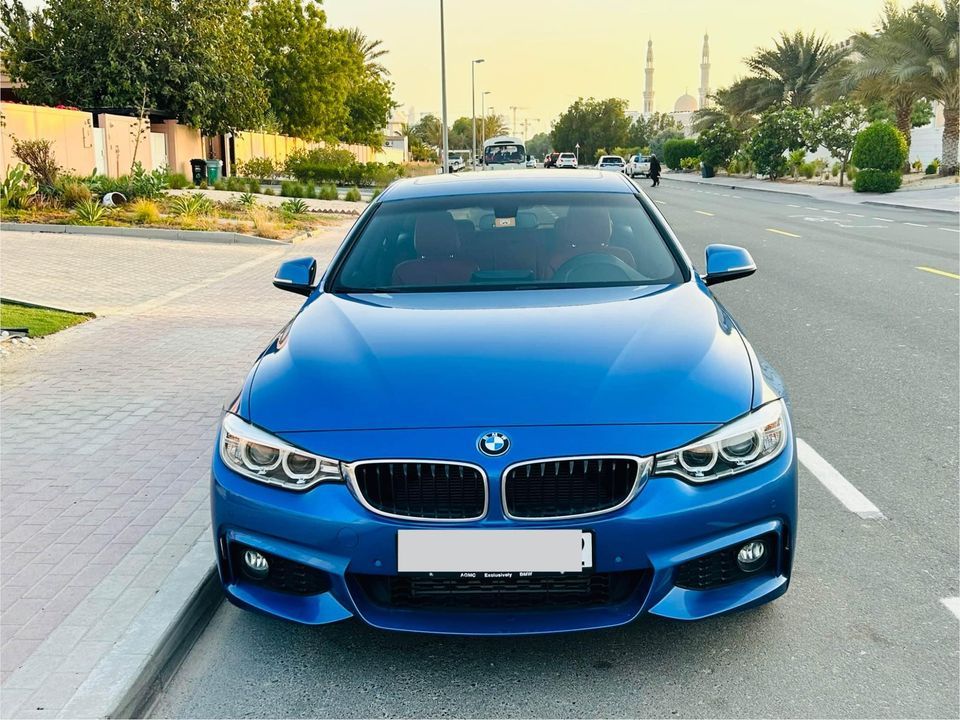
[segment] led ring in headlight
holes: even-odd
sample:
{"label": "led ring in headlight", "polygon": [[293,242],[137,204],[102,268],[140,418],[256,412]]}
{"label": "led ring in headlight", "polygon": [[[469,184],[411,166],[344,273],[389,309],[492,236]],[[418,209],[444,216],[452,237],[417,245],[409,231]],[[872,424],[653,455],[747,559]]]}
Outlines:
{"label": "led ring in headlight", "polygon": [[756,468],[778,456],[787,443],[786,410],[782,400],[777,400],[761,407],[755,411],[728,424],[710,435],[681,448],[658,454],[655,459],[654,475],[672,475],[694,483],[708,482]]}
{"label": "led ring in headlight", "polygon": [[223,419],[220,441],[220,456],[224,463],[232,470],[246,477],[263,483],[295,490],[306,490],[322,482],[343,482],[339,461],[312,454],[293,446],[228,412]]}

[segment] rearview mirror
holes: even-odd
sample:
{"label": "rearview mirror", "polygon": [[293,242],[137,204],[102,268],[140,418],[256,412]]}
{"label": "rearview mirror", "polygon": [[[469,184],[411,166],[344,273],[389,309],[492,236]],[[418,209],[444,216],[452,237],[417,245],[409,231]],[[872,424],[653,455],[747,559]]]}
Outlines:
{"label": "rearview mirror", "polygon": [[273,280],[273,285],[280,289],[307,296],[311,294],[314,289],[314,284],[317,264],[313,257],[305,257],[284,262],[280,266]]}
{"label": "rearview mirror", "polygon": [[707,273],[702,277],[707,286],[752,275],[757,270],[756,265],[749,252],[745,248],[723,244],[711,244],[705,249]]}

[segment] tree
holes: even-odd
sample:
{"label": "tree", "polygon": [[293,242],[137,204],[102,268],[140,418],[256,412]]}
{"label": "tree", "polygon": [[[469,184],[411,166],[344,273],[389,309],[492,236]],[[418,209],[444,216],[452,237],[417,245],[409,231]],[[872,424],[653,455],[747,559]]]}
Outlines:
{"label": "tree", "polygon": [[661,159],[664,158],[665,144],[669,141],[675,139],[681,139],[685,136],[679,129],[667,128],[657,133],[650,141],[649,145],[651,153]]}
{"label": "tree", "polygon": [[748,153],[758,173],[767,175],[773,180],[783,175],[787,168],[787,163],[784,152],[798,150],[805,147],[803,129],[808,120],[810,114],[809,110],[798,108],[774,108],[763,113],[753,131],[748,146]]}
{"label": "tree", "polygon": [[257,45],[246,20],[247,0],[158,0],[132,3],[119,0],[49,0],[43,8],[28,12],[20,0],[1,0],[0,5],[0,35],[3,62],[12,80],[25,84],[17,92],[24,101],[45,105],[70,105],[88,108],[143,106],[159,112],[169,112],[182,121],[211,134],[255,127],[262,120],[266,94],[251,47]]}
{"label": "tree", "polygon": [[734,128],[728,120],[724,119],[716,122],[701,133],[698,138],[698,143],[700,147],[700,156],[704,165],[711,168],[727,167],[734,155],[738,150],[742,141],[742,134]]}
{"label": "tree", "polygon": [[886,121],[879,121],[871,124],[859,133],[853,148],[852,161],[858,169],[854,182],[854,190],[858,192],[892,192],[901,185],[901,170],[908,157],[905,137],[896,127]]}
{"label": "tree", "polygon": [[383,144],[383,132],[390,115],[397,106],[392,99],[393,83],[386,79],[384,67],[375,60],[385,54],[386,50],[377,50],[380,41],[371,42],[356,29],[341,31],[341,36],[348,51],[346,68],[349,79],[349,88],[345,102],[348,113],[347,124],[338,136],[340,140],[350,143],[364,144],[377,148]]}
{"label": "tree", "polygon": [[700,148],[698,142],[691,138],[680,138],[668,140],[664,145],[663,158],[664,162],[670,169],[677,170],[682,167],[682,160],[686,158],[699,158],[700,154]]}
{"label": "tree", "polygon": [[627,138],[627,147],[641,147],[649,145],[655,135],[665,130],[682,130],[682,125],[672,116],[667,113],[654,112],[648,117],[639,117],[630,125]]}
{"label": "tree", "polygon": [[625,116],[626,100],[614,98],[602,100],[579,98],[559,117],[552,130],[553,146],[555,150],[572,152],[579,143],[581,158],[593,158],[598,149],[622,146],[627,145],[630,120]]}
{"label": "tree", "polygon": [[536,134],[527,140],[526,147],[527,153],[537,158],[543,157],[552,150],[552,142],[550,134],[546,132],[541,132]]}
{"label": "tree", "polygon": [[813,103],[815,86],[849,53],[848,48],[830,43],[826,37],[797,31],[792,36],[782,32],[772,49],[758,49],[756,53],[744,61],[753,74],[737,81],[725,90],[724,101],[727,108],[736,115],[759,113],[776,106],[807,107]]}
{"label": "tree", "polygon": [[269,97],[269,107],[285,134],[312,140],[337,140],[348,131],[351,110],[346,103],[351,87],[350,67],[356,68],[356,59],[345,34],[329,29],[326,25],[326,14],[310,0],[260,0],[252,7],[250,21],[257,38],[257,64],[262,70]]}
{"label": "tree", "polygon": [[803,128],[805,142],[811,153],[819,146],[823,146],[841,163],[840,174],[840,183],[842,187],[847,165],[858,134],[863,126],[865,118],[865,110],[860,104],[850,101],[841,101],[821,108],[817,114],[809,116]]}
{"label": "tree", "polygon": [[425,145],[437,148],[442,144],[442,125],[440,119],[432,114],[427,114],[416,124],[410,129],[410,133]]}

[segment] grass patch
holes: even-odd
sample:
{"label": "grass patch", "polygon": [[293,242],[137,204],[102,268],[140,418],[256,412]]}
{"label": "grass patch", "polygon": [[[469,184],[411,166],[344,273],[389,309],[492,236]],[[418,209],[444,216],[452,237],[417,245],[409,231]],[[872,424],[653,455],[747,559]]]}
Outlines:
{"label": "grass patch", "polygon": [[88,320],[90,316],[46,308],[32,307],[6,301],[0,301],[0,327],[5,329],[12,328],[28,328],[30,337],[43,337]]}

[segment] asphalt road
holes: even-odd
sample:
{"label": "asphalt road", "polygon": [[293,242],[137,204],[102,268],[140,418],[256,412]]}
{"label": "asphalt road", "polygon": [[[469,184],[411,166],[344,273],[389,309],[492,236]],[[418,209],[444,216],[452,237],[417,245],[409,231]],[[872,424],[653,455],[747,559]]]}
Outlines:
{"label": "asphalt road", "polygon": [[704,246],[712,242],[744,245],[760,267],[756,276],[717,287],[716,294],[738,319],[756,349],[782,372],[791,393],[797,435],[882,513],[885,519],[862,519],[828,490],[829,472],[801,467],[801,526],[793,583],[786,596],[758,610],[689,625],[645,617],[627,628],[566,636],[510,639],[440,638],[377,632],[352,621],[322,628],[303,628],[222,606],[154,707],[154,716],[477,717],[959,717],[958,620],[947,604],[958,595],[958,292],[960,288],[960,236],[955,215],[824,203],[782,195],[666,182],[654,190],[641,181],[676,231],[694,262],[702,267]]}

